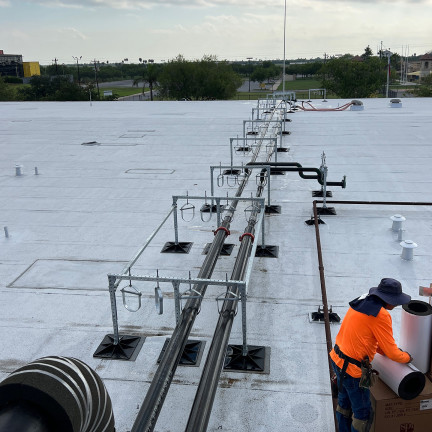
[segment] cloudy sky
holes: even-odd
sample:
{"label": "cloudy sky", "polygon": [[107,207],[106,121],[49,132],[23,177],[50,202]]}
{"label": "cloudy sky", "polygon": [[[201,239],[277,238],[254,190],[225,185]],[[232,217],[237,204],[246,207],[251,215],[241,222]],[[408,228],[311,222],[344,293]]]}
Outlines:
{"label": "cloudy sky", "polygon": [[[22,54],[25,61],[38,61],[42,64],[50,64],[55,57],[61,63],[73,63],[73,56],[82,56],[83,63],[95,59],[102,61],[118,62],[125,58],[137,64],[139,58],[160,60],[169,60],[180,54],[190,59],[200,58],[205,54],[216,55],[219,59],[240,60],[250,57],[257,59],[283,58],[284,0],[26,0],[0,0],[0,47],[5,53]],[[286,58],[306,58],[347,53],[361,54],[368,44],[375,52],[380,45],[400,54],[409,48],[410,53],[423,53],[432,50],[432,0],[286,0],[287,12],[286,43]]]}

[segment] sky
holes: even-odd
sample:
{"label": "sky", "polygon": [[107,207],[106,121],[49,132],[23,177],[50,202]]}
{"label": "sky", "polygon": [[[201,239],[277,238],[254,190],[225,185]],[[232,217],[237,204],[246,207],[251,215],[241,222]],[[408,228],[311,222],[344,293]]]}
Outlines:
{"label": "sky", "polygon": [[[150,0],[0,0],[0,49],[9,54],[23,54],[23,61],[38,61],[42,64],[51,64],[55,58],[61,64],[75,63],[74,57],[82,57],[81,62],[87,63],[95,59],[112,63],[128,59],[128,63],[138,63],[140,58],[166,62],[180,54],[189,59],[198,59],[205,55],[214,55],[221,60],[245,60],[249,57],[259,60],[284,58],[284,18],[285,0]],[[362,54],[368,44],[375,53],[381,46],[399,54],[422,54],[432,50],[432,0],[286,0],[285,59],[312,58],[342,54]]]}

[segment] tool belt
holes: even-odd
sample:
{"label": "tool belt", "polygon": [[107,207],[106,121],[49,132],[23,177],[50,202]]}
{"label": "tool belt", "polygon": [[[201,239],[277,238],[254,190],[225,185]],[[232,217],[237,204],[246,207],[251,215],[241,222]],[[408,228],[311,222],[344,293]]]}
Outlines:
{"label": "tool belt", "polygon": [[350,363],[355,365],[361,369],[362,374],[359,385],[360,387],[367,388],[371,387],[375,381],[375,377],[379,373],[373,369],[368,357],[367,355],[362,361],[360,361],[348,356],[342,352],[337,344],[333,347],[335,352],[344,362],[341,371],[338,389],[340,391],[342,390],[343,382],[346,371],[349,364]]}

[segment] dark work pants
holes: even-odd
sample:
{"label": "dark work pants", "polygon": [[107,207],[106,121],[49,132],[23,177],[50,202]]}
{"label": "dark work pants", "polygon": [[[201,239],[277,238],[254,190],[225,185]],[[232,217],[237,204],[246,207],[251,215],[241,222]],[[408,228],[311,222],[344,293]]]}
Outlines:
{"label": "dark work pants", "polygon": [[[372,412],[370,398],[370,390],[359,386],[360,378],[355,378],[345,373],[342,389],[339,389],[338,398],[338,405],[345,410],[352,410],[353,416],[359,420],[368,420],[371,422],[373,413]],[[339,424],[339,432],[358,432],[352,425],[352,418],[345,416],[338,412],[335,413]],[[341,375],[341,370],[332,360],[332,366],[337,376],[338,386],[339,386]]]}

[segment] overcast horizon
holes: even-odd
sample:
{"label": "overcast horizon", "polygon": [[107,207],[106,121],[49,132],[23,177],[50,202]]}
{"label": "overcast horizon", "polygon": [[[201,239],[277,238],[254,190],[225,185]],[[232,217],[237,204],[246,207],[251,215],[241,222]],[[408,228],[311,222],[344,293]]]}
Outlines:
{"label": "overcast horizon", "polygon": [[[42,64],[51,64],[55,58],[61,63],[70,64],[74,62],[73,56],[82,57],[81,62],[87,63],[94,59],[101,61],[120,62],[127,58],[130,63],[138,63],[138,59],[170,60],[180,54],[189,59],[200,58],[204,55],[216,55],[220,60],[283,59],[284,1],[261,0],[256,6],[245,0],[72,0],[32,0],[26,1],[0,0],[0,50],[7,54],[23,54],[23,61],[38,61]],[[381,47],[403,55],[422,54],[432,50],[432,27],[429,20],[432,15],[432,0],[287,0],[286,59],[323,57],[349,53],[361,55],[368,44],[374,53]]]}

